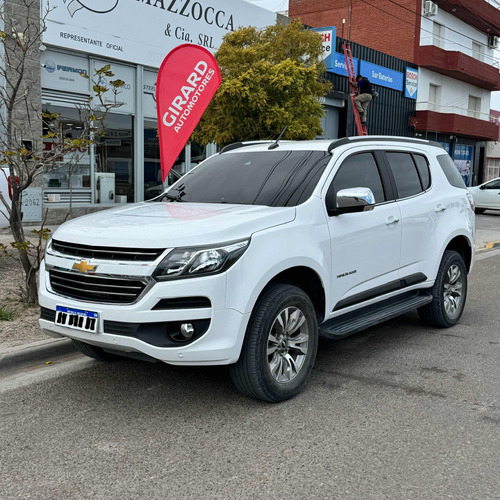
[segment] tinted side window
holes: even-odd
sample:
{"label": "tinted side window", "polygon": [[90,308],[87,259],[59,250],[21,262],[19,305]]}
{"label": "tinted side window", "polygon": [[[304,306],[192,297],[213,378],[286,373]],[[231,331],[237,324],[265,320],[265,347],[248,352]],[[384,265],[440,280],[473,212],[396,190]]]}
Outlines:
{"label": "tinted side window", "polygon": [[484,188],[487,189],[500,189],[500,180],[495,180],[485,184]]}
{"label": "tinted side window", "polygon": [[431,183],[430,180],[430,176],[429,167],[427,161],[425,157],[420,155],[413,155],[414,160],[419,174],[423,190],[429,189]]}
{"label": "tinted side window", "polygon": [[407,153],[398,153],[386,152],[387,156],[396,184],[398,194],[398,198],[403,198],[415,195],[423,191],[419,176],[411,155]]}
{"label": "tinted side window", "polygon": [[351,156],[344,161],[340,167],[327,193],[327,199],[332,200],[335,204],[335,198],[338,191],[349,188],[358,187],[365,187],[371,189],[375,197],[375,201],[378,203],[385,201],[386,199],[379,171],[375,159],[371,153],[362,153]]}
{"label": "tinted side window", "polygon": [[456,166],[448,154],[437,155],[437,159],[449,183],[453,186],[459,188],[466,189],[464,182]]}

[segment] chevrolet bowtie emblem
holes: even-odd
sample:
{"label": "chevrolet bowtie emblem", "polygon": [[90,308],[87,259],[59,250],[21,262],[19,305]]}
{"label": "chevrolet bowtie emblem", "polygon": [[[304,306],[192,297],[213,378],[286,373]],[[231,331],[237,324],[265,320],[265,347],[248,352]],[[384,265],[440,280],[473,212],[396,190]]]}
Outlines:
{"label": "chevrolet bowtie emblem", "polygon": [[73,264],[73,270],[77,270],[82,273],[86,273],[95,269],[95,267],[97,266],[88,264],[86,261],[82,261],[78,263]]}

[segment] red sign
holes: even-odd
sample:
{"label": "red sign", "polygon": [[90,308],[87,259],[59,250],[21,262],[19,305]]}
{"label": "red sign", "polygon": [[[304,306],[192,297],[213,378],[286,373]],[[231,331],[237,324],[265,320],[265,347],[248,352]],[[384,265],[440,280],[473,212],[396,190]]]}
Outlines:
{"label": "red sign", "polygon": [[178,156],[184,147],[208,105],[221,83],[220,72],[216,61],[212,54],[203,47],[191,44],[183,44],[173,49],[165,58],[160,68],[157,79],[156,94],[160,147],[162,177],[163,182]]}

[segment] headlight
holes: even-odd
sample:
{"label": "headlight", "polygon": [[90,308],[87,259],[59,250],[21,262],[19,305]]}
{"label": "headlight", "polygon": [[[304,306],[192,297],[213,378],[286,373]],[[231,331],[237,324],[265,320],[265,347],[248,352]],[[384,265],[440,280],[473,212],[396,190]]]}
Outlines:
{"label": "headlight", "polygon": [[213,247],[204,247],[178,248],[169,253],[158,266],[152,276],[158,281],[163,281],[175,279],[215,274],[227,270],[245,251],[248,246],[250,240],[246,240]]}
{"label": "headlight", "polygon": [[46,244],[44,254],[44,258],[45,260],[48,253],[51,254],[52,242],[52,237],[50,237]]}

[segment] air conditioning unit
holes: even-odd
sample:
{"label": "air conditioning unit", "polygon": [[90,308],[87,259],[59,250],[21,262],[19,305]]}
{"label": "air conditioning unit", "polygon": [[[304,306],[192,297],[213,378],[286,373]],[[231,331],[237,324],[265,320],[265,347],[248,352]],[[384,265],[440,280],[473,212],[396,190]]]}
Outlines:
{"label": "air conditioning unit", "polygon": [[488,47],[492,49],[496,49],[499,48],[499,38],[493,35],[489,35],[488,38]]}
{"label": "air conditioning unit", "polygon": [[426,0],[424,3],[424,13],[423,11],[424,16],[433,16],[437,15],[438,11],[438,5],[430,0]]}

